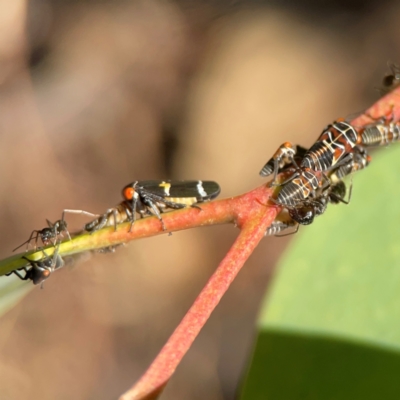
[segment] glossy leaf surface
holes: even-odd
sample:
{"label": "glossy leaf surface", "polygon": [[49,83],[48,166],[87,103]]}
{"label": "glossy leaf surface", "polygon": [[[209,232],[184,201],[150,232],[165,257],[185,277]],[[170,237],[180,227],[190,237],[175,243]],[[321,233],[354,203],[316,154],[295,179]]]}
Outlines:
{"label": "glossy leaf surface", "polygon": [[259,322],[258,338],[248,375],[242,389],[242,400],[276,399],[397,399],[400,391],[400,276],[400,201],[400,149],[394,144],[392,148],[379,150],[368,169],[354,176],[353,194],[350,205],[331,206],[323,217],[316,220],[312,226],[302,228],[278,266],[276,276],[263,306]]}

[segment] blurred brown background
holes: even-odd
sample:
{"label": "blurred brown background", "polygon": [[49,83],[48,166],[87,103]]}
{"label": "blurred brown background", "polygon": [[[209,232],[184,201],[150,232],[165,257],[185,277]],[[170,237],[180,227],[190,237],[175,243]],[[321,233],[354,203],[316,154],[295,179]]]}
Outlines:
{"label": "blurred brown background", "polygon": [[[328,122],[363,110],[379,96],[376,90],[390,60],[399,62],[400,26],[398,19],[400,9],[394,2],[376,1],[281,1],[178,1],[156,0],[121,1],[0,0],[0,201],[1,247],[3,259],[35,229],[45,227],[45,217],[56,221],[65,207],[100,212],[121,201],[120,189],[133,180],[170,178],[215,180],[223,187],[221,197],[236,195],[262,184],[258,171],[283,140],[309,146]],[[97,255],[73,268],[60,271],[47,282],[43,291],[36,287],[20,303],[2,318],[0,333],[0,400],[115,399],[138,379],[161,348],[239,232],[231,225],[187,231],[132,243],[113,254]],[[257,311],[275,264],[290,238],[265,238],[220,304],[164,392],[163,399],[233,400],[252,344]],[[78,216],[68,220],[78,229],[88,220]]]}

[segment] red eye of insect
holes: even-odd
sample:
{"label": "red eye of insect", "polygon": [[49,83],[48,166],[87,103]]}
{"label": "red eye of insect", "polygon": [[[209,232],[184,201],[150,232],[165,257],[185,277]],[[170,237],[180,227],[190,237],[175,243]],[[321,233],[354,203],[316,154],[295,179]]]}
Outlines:
{"label": "red eye of insect", "polygon": [[123,196],[128,200],[132,200],[135,192],[135,189],[131,187],[126,187],[128,188],[125,188],[123,192]]}
{"label": "red eye of insect", "polygon": [[48,270],[47,270],[43,272],[43,276],[48,277],[49,276],[51,272]]}

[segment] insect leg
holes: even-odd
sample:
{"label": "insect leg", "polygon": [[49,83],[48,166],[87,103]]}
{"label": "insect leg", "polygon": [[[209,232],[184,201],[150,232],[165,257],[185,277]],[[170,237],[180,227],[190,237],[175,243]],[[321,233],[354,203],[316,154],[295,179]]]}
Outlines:
{"label": "insect leg", "polygon": [[296,226],[295,230],[289,233],[283,234],[276,234],[275,237],[283,237],[292,235],[297,233],[299,229],[300,224],[296,224]]}
{"label": "insect leg", "polygon": [[347,205],[349,204],[351,199],[352,194],[353,182],[351,177],[351,181],[349,191],[348,199],[346,200],[342,197],[332,192],[329,193],[329,197],[332,197],[335,201],[340,202]]}
{"label": "insect leg", "polygon": [[[156,205],[152,200],[152,199],[146,196],[143,196],[143,202],[146,206],[150,207],[153,212],[157,217],[160,221],[162,225],[162,229],[165,231],[166,229],[163,220],[161,216],[160,211]],[[165,202],[166,204],[168,203],[166,202]],[[175,202],[174,204],[176,204]]]}
{"label": "insect leg", "polygon": [[[136,213],[138,212],[140,213],[142,218],[143,218],[143,214],[142,211],[144,211],[144,208],[142,203],[137,196],[133,196],[132,201],[132,216],[131,223],[129,228],[129,232],[131,232],[133,226],[136,221]],[[139,196],[141,195],[138,192]]]}
{"label": "insect leg", "polygon": [[25,266],[24,268],[20,268],[25,271],[25,276],[22,276],[19,272],[18,270],[11,271],[11,272],[6,274],[6,276],[11,276],[9,275],[13,274],[17,275],[20,279],[24,281],[29,279],[30,278],[29,273]]}
{"label": "insect leg", "polygon": [[[35,243],[35,249],[36,249],[38,237],[40,231],[38,230],[33,230],[28,240],[24,242],[20,245],[11,251],[13,251],[13,252],[20,248],[21,247],[25,244],[27,244],[27,248],[26,251],[28,250],[28,246],[31,241],[34,237],[36,238]],[[36,233],[36,237],[34,236]]]}
{"label": "insect leg", "polygon": [[295,173],[286,180],[285,181],[278,184],[274,184],[272,181],[271,186],[282,186],[290,182],[296,178],[300,176],[300,173],[296,171]]}

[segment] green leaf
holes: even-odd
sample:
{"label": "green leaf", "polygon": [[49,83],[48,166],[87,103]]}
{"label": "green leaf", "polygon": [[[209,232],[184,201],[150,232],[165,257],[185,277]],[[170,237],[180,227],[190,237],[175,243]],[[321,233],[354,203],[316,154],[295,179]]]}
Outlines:
{"label": "green leaf", "polygon": [[302,228],[277,268],[277,275],[262,310],[259,325],[257,342],[242,393],[241,400],[276,399],[398,399],[400,395],[400,275],[400,207],[399,203],[400,185],[400,149],[395,147],[388,149],[382,149],[366,170],[355,174],[353,193],[350,205],[331,206],[323,217],[316,220],[312,226]]}

